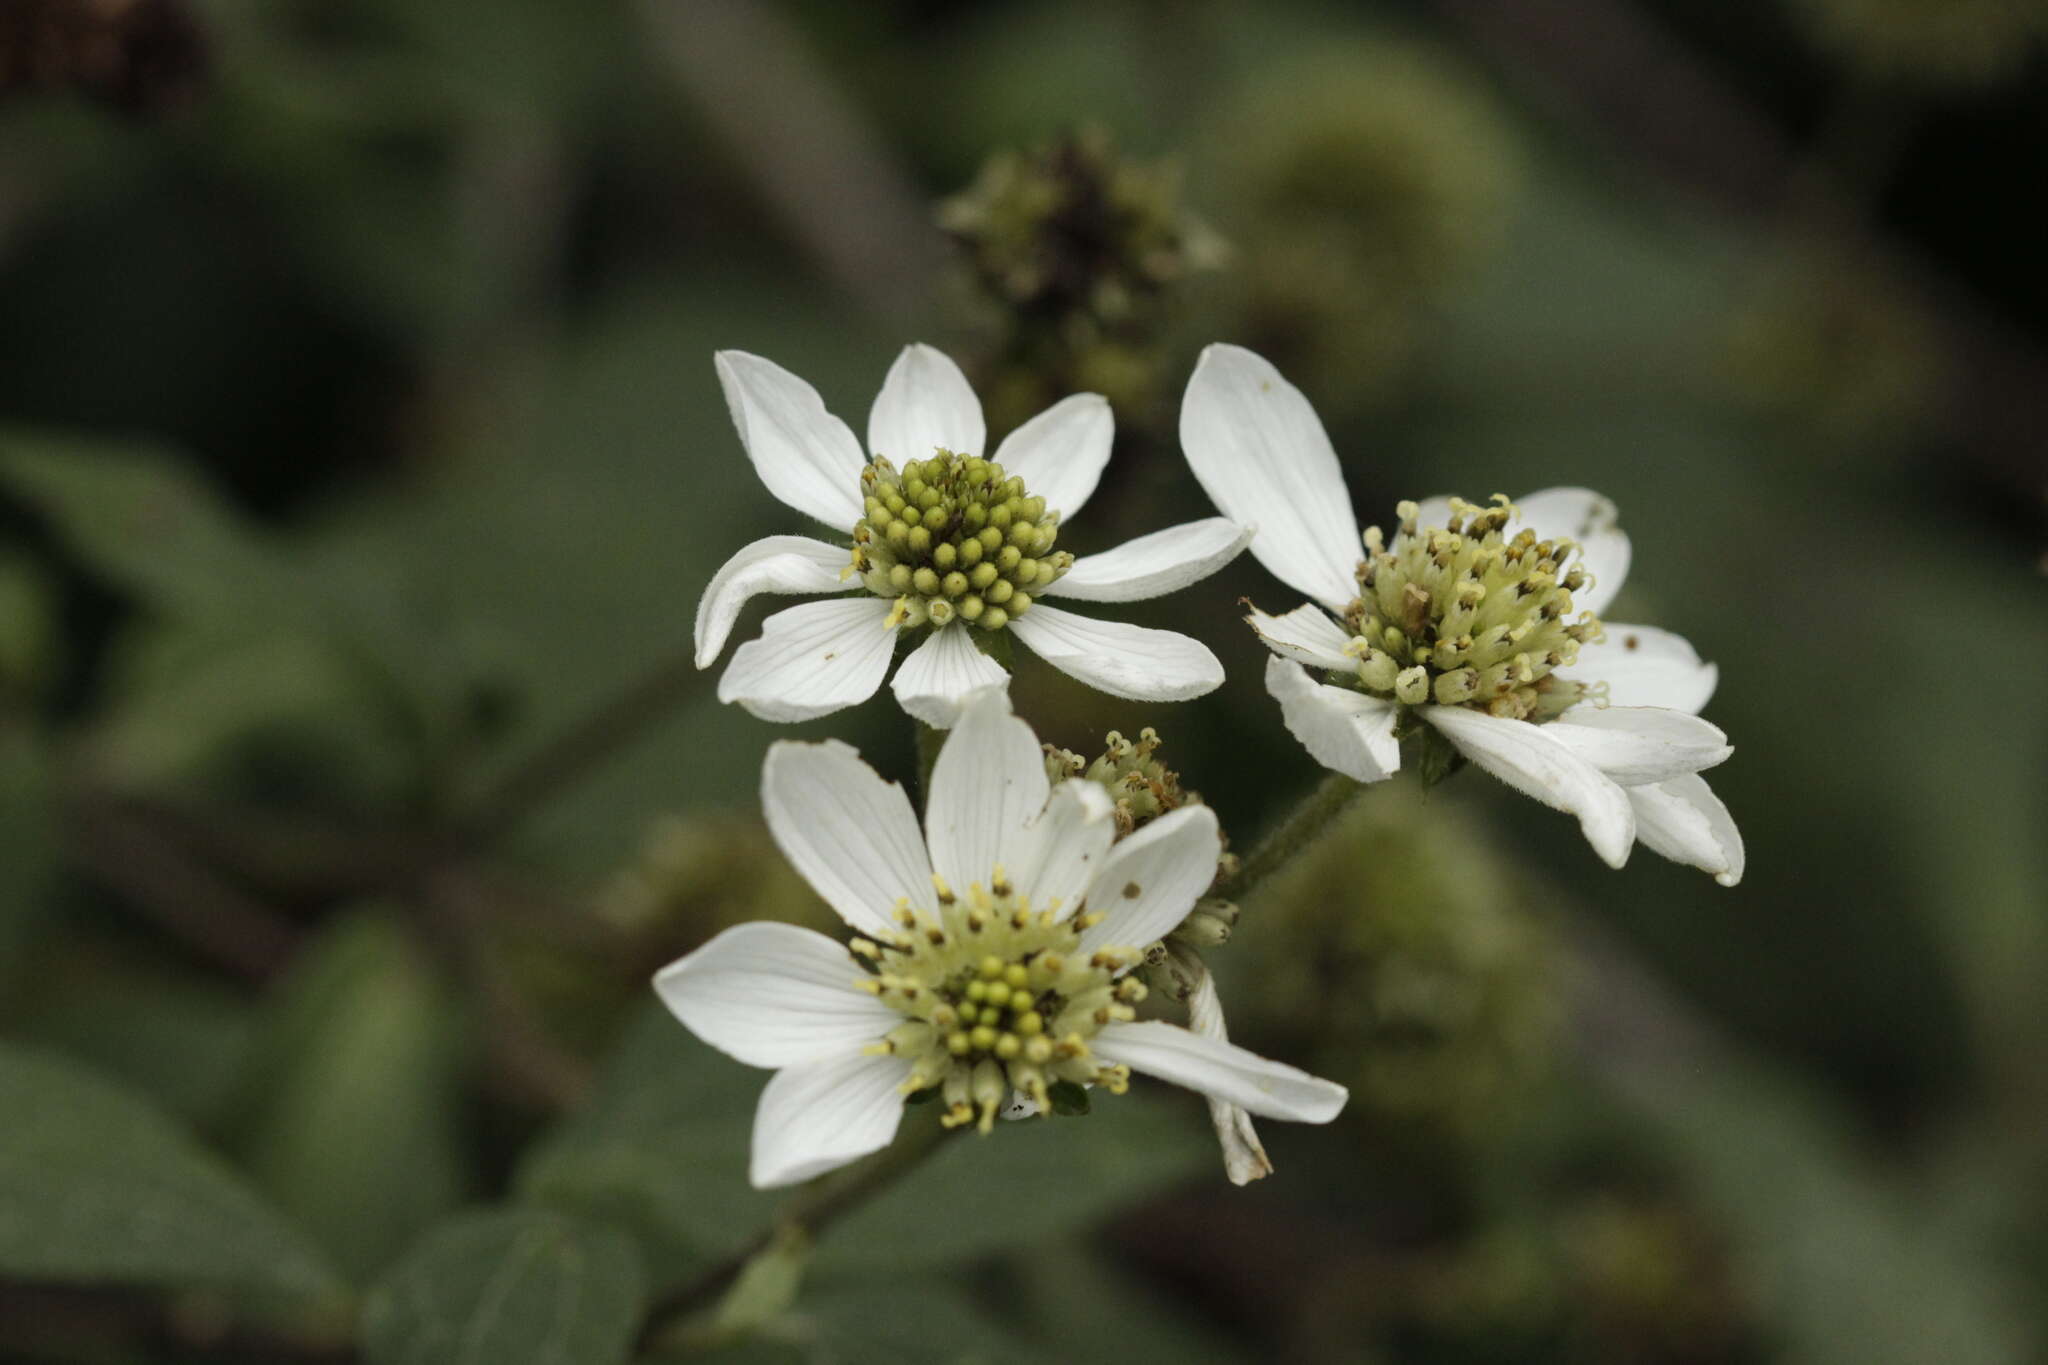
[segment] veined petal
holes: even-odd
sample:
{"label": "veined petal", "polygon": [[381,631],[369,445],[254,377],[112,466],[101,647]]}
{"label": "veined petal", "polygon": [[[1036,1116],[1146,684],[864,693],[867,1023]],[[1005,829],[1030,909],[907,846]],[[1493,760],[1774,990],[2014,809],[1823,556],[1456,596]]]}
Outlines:
{"label": "veined petal", "polygon": [[1180,701],[1207,694],[1224,682],[1223,668],[1212,652],[1196,640],[1174,632],[1141,627],[1122,622],[1095,620],[1041,603],[1009,622],[1016,639],[1055,667],[1100,691],[1128,699],[1146,701]]}
{"label": "veined petal", "polygon": [[1093,1051],[1102,1057],[1266,1117],[1314,1123],[1327,1123],[1339,1113],[1349,1097],[1344,1087],[1283,1064],[1266,1059],[1227,1042],[1201,1036],[1160,1020],[1128,1023],[1116,1022],[1105,1026],[1090,1043]]}
{"label": "veined petal", "polygon": [[1213,881],[1222,849],[1216,816],[1207,805],[1189,805],[1165,814],[1115,844],[1098,871],[1087,894],[1087,910],[1104,918],[1081,936],[1081,947],[1089,951],[1108,946],[1143,948],[1167,935],[1185,919],[1197,900]]}
{"label": "veined petal", "polygon": [[995,864],[1004,860],[1011,848],[1020,846],[1026,825],[1044,809],[1051,791],[1039,742],[1027,724],[1012,714],[1005,690],[991,688],[968,698],[933,767],[926,811],[926,831],[933,867],[959,894],[975,883],[987,885]]}
{"label": "veined petal", "polygon": [[1150,533],[1107,552],[1078,558],[1067,572],[1042,590],[1042,595],[1101,602],[1121,602],[1148,599],[1178,590],[1214,573],[1241,552],[1252,538],[1253,530],[1222,518],[1211,518]]}
{"label": "veined petal", "polygon": [[1605,623],[1605,641],[1582,646],[1574,665],[1556,670],[1558,676],[1584,683],[1607,683],[1609,703],[1618,707],[1652,706],[1698,713],[1714,693],[1718,678],[1717,666],[1702,661],[1692,646],[1681,636],[1654,627]]}
{"label": "veined petal", "polygon": [[735,427],[763,485],[787,505],[844,533],[862,516],[859,477],[865,460],[847,424],[828,412],[815,388],[775,363],[745,352],[729,350],[716,353],[715,365]]}
{"label": "veined petal", "polygon": [[894,631],[884,626],[892,605],[883,599],[870,596],[803,603],[766,618],[761,636],[740,646],[719,682],[719,700],[737,703],[762,720],[787,723],[813,719],[867,699],[881,685],[893,653]]}
{"label": "veined petal", "polygon": [[820,933],[788,924],[754,921],[729,928],[693,952],[663,968],[654,978],[654,987],[667,1008],[700,1039],[740,1061],[757,1067],[784,1067],[839,1056],[879,1040],[902,1021],[901,1015],[855,985],[864,975],[845,947]]}
{"label": "veined petal", "polygon": [[1399,744],[1392,733],[1399,710],[1393,703],[1353,690],[1315,682],[1299,664],[1277,657],[1267,660],[1266,689],[1279,701],[1286,727],[1320,764],[1361,782],[1377,782],[1393,774],[1400,766]]}
{"label": "veined petal", "polygon": [[849,551],[808,537],[783,534],[758,540],[742,548],[717,571],[700,598],[694,625],[696,667],[705,668],[719,656],[742,607],[756,593],[836,593],[845,586],[840,575],[849,565]]}
{"label": "veined petal", "polygon": [[912,805],[900,785],[884,781],[849,745],[831,739],[820,743],[779,741],[770,746],[762,777],[762,807],[771,834],[791,864],[848,925],[869,935],[893,933],[891,912],[900,898],[922,908],[932,900],[931,869]]}
{"label": "veined petal", "polygon": [[749,1175],[753,1187],[767,1189],[799,1183],[887,1146],[893,1140],[903,1115],[903,1098],[898,1089],[908,1075],[910,1063],[900,1056],[856,1054],[778,1071],[764,1089],[756,1110]]}
{"label": "veined petal", "polygon": [[1740,881],[1746,864],[1743,841],[1728,810],[1702,777],[1689,774],[1654,785],[1629,788],[1628,795],[1636,815],[1638,840],[1662,857],[1712,873],[1719,884],[1732,887]]}
{"label": "veined petal", "polygon": [[928,459],[940,447],[965,456],[981,456],[986,437],[982,407],[958,365],[938,349],[919,343],[906,346],[890,369],[872,407],[868,425],[868,442],[871,453],[889,458],[899,469],[908,461]]}
{"label": "veined petal", "polygon": [[1479,767],[1533,798],[1577,816],[1586,838],[1599,856],[1615,869],[1625,864],[1636,833],[1633,810],[1623,789],[1587,760],[1547,733],[1555,727],[1501,718],[1463,707],[1425,706],[1419,712]]}
{"label": "veined petal", "polygon": [[1218,509],[1234,521],[1259,528],[1249,550],[1273,575],[1332,609],[1340,610],[1357,595],[1353,572],[1363,556],[1357,525],[1334,448],[1307,399],[1265,359],[1237,345],[1213,344],[1205,349],[1186,389],[1180,420],[1181,443],[1193,472]]}
{"label": "veined petal", "polygon": [[[1273,1168],[1245,1108],[1211,1096],[1208,1101],[1212,1124],[1217,1134],[1229,1180],[1240,1187],[1272,1173]],[[1215,981],[1198,955],[1188,952],[1181,960],[1190,969],[1194,983],[1188,1000],[1189,1026],[1195,1034],[1221,1042],[1229,1040]]]}
{"label": "veined petal", "polygon": [[1321,608],[1310,602],[1279,616],[1268,615],[1254,606],[1245,619],[1268,647],[1282,657],[1313,668],[1347,673],[1356,670],[1357,658],[1345,652],[1353,638]]}
{"label": "veined petal", "polygon": [[1060,901],[1059,917],[1070,917],[1081,902],[1115,839],[1114,805],[1100,783],[1076,779],[1055,785],[1045,808],[1031,824],[1006,844],[1003,857],[1012,884],[1029,896],[1034,909],[1045,909],[1055,897]]}
{"label": "veined petal", "polygon": [[1517,500],[1523,524],[1535,530],[1540,538],[1567,536],[1581,543],[1583,568],[1595,579],[1591,586],[1574,595],[1574,607],[1600,614],[1622,588],[1631,562],[1631,544],[1627,535],[1617,527],[1618,512],[1613,502],[1587,488],[1559,487],[1537,491]]}
{"label": "veined petal", "polygon": [[936,729],[950,729],[956,721],[961,703],[970,693],[986,687],[1007,685],[1008,675],[1000,665],[977,649],[967,627],[953,624],[936,630],[901,663],[891,686],[902,708],[912,717]]}
{"label": "veined petal", "polygon": [[1566,711],[1545,729],[1615,782],[1626,787],[1651,784],[1716,765],[1733,754],[1722,731],[1688,712],[1652,707],[1604,707],[1582,704]]}
{"label": "veined petal", "polygon": [[1021,478],[1029,494],[1045,498],[1047,507],[1059,512],[1064,520],[1072,518],[1090,498],[1110,455],[1115,424],[1108,401],[1097,394],[1075,394],[1059,401],[1012,431],[1000,444],[994,457],[1007,473]]}

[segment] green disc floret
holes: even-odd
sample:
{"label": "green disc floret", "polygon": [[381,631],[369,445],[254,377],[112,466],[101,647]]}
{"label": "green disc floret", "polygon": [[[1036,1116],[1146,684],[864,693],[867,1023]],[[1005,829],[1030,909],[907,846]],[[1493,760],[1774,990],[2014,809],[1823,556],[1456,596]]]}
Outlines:
{"label": "green disc floret", "polygon": [[877,455],[861,472],[864,517],[853,527],[852,569],[872,594],[895,600],[891,626],[945,625],[957,617],[987,631],[1001,631],[1074,563],[1072,554],[1054,550],[1060,516],[997,462],[938,449],[930,458],[909,461],[899,473],[887,458]]}
{"label": "green disc floret", "polygon": [[1057,901],[1037,908],[1011,885],[998,864],[987,886],[977,883],[960,897],[939,877],[934,877],[935,909],[921,912],[900,901],[892,915],[898,931],[888,939],[855,939],[850,949],[873,966],[859,984],[903,1015],[905,1020],[870,1050],[901,1055],[912,1063],[905,1094],[938,1086],[947,1107],[943,1121],[948,1127],[974,1122],[987,1133],[1000,1106],[1016,1091],[1035,1100],[1041,1113],[1050,1114],[1049,1088],[1053,1083],[1100,1084],[1119,1094],[1128,1084],[1128,1068],[1102,1063],[1087,1044],[1108,1023],[1132,1019],[1146,986],[1125,973],[1141,960],[1137,948],[1081,948],[1081,937],[1100,917],[1088,914],[1061,915]]}
{"label": "green disc floret", "polygon": [[1498,494],[1489,508],[1453,498],[1446,526],[1420,527],[1415,502],[1399,503],[1399,539],[1389,549],[1378,526],[1368,528],[1363,537],[1366,554],[1356,573],[1361,595],[1345,613],[1357,662],[1355,684],[1369,693],[1410,705],[1429,703],[1470,707],[1504,718],[1546,720],[1583,698],[1583,686],[1552,675],[1554,670],[1575,663],[1580,645],[1603,638],[1601,622],[1590,611],[1573,615],[1572,595],[1592,582],[1583,565],[1570,562],[1581,548],[1571,538],[1539,539],[1531,528],[1508,533],[1519,509]]}

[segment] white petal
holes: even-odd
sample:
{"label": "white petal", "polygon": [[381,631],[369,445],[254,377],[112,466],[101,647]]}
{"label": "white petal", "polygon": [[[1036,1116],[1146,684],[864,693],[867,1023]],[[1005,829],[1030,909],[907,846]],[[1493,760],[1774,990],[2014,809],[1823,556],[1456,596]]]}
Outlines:
{"label": "white petal", "polygon": [[1227,1042],[1206,1038],[1162,1021],[1108,1024],[1089,1044],[1097,1055],[1266,1117],[1316,1123],[1333,1120],[1349,1097],[1344,1087],[1286,1065],[1271,1061]]}
{"label": "white petal", "polygon": [[865,975],[844,946],[821,934],[789,924],[753,921],[730,928],[656,974],[653,982],[662,1001],[681,1022],[706,1043],[751,1066],[784,1067],[841,1055],[877,1041],[902,1022],[902,1016],[855,985]]}
{"label": "white petal", "polygon": [[1594,578],[1593,585],[1574,595],[1574,607],[1599,614],[1622,588],[1631,562],[1631,542],[1617,526],[1618,511],[1610,499],[1584,488],[1562,487],[1540,490],[1517,500],[1524,524],[1534,529],[1540,538],[1568,536],[1582,544],[1583,565]]}
{"label": "white petal", "polygon": [[735,427],[763,485],[787,505],[843,532],[851,530],[864,511],[859,480],[865,460],[847,424],[828,412],[815,388],[775,363],[744,352],[728,350],[716,353],[715,364]]}
{"label": "white petal", "polygon": [[1603,860],[1617,869],[1625,864],[1635,836],[1633,811],[1623,789],[1564,744],[1547,734],[1553,727],[1497,717],[1462,707],[1430,706],[1420,708],[1422,716],[1452,740],[1453,744],[1479,767],[1526,794],[1553,807],[1577,815],[1586,838]]}
{"label": "white petal", "polygon": [[1607,683],[1609,703],[1618,706],[1653,706],[1698,713],[1714,693],[1719,674],[1714,664],[1702,662],[1693,648],[1683,637],[1654,627],[1605,623],[1605,642],[1583,645],[1573,666],[1556,670],[1559,676],[1585,683]]}
{"label": "white petal", "polygon": [[1045,595],[1101,602],[1121,602],[1148,599],[1175,591],[1209,576],[1236,557],[1252,539],[1252,530],[1223,518],[1212,518],[1153,532],[1104,553],[1078,558],[1067,573],[1042,590]]}
{"label": "white petal", "polygon": [[903,661],[891,686],[904,711],[932,728],[949,729],[957,721],[960,704],[967,695],[982,688],[1007,685],[1008,675],[1000,665],[977,649],[967,627],[952,624],[935,631]]}
{"label": "white petal", "polygon": [[1638,840],[1663,857],[1710,872],[1722,886],[1735,886],[1743,875],[1745,860],[1743,841],[1726,807],[1699,775],[1686,775],[1652,786],[1633,787],[1627,791],[1636,815]]}
{"label": "white petal", "polygon": [[1043,604],[1036,604],[1024,615],[1012,619],[1009,628],[1020,642],[1061,671],[1105,693],[1133,700],[1166,702],[1190,699],[1213,691],[1225,680],[1221,664],[1207,647],[1185,635],[1118,622],[1095,620]]}
{"label": "white petal", "polygon": [[1088,912],[1103,915],[1102,921],[1082,935],[1082,948],[1092,951],[1105,946],[1145,947],[1176,929],[1213,881],[1222,849],[1216,816],[1208,806],[1191,805],[1172,810],[1116,844],[1097,874],[1087,896]]}
{"label": "white petal", "polygon": [[1050,792],[1042,748],[1028,725],[1011,714],[1006,691],[990,688],[967,699],[958,723],[946,738],[932,772],[926,812],[926,831],[934,868],[958,894],[975,883],[988,885],[994,868],[1014,848],[1021,848],[1024,828],[1045,808]]}
{"label": "white petal", "polygon": [[1552,737],[1598,767],[1603,774],[1624,787],[1651,784],[1716,765],[1733,754],[1722,730],[1687,712],[1651,707],[1602,707],[1584,704],[1571,708],[1545,728]]}
{"label": "white petal", "polygon": [[958,365],[938,349],[920,343],[906,346],[891,368],[872,407],[868,425],[868,442],[871,453],[889,458],[900,470],[907,461],[928,459],[939,447],[966,456],[980,456],[986,439],[982,407]]}
{"label": "white petal", "polygon": [[761,636],[740,646],[719,682],[718,697],[723,702],[736,702],[762,720],[787,723],[813,719],[867,699],[880,687],[893,654],[895,632],[884,625],[892,605],[883,599],[868,596],[803,603],[766,618]]}
{"label": "white petal", "polygon": [[1280,702],[1285,726],[1320,764],[1361,782],[1379,782],[1398,770],[1400,763],[1399,745],[1393,733],[1399,709],[1392,703],[1354,690],[1315,682],[1299,664],[1277,657],[1267,660],[1266,689]]}
{"label": "white petal", "polygon": [[1357,658],[1345,652],[1353,638],[1321,608],[1313,604],[1304,605],[1278,616],[1268,615],[1254,606],[1246,619],[1267,646],[1280,656],[1317,669],[1347,673],[1356,671]]}
{"label": "white petal", "polygon": [[1358,529],[1336,455],[1322,425],[1305,397],[1262,357],[1235,345],[1213,344],[1205,349],[1185,392],[1180,422],[1181,443],[1194,474],[1219,509],[1232,520],[1259,528],[1249,549],[1274,576],[1337,611],[1358,595],[1352,572],[1363,556]]}
{"label": "white petal", "polygon": [[[1208,1102],[1212,1123],[1218,1138],[1228,1178],[1239,1187],[1272,1173],[1273,1165],[1258,1138],[1248,1112],[1241,1106],[1211,1097]],[[1229,1040],[1215,981],[1198,956],[1190,953],[1181,961],[1190,968],[1194,983],[1188,1000],[1189,1028],[1200,1036],[1222,1042]]]}
{"label": "white petal", "polygon": [[1057,898],[1062,919],[1074,913],[1115,840],[1114,804],[1100,783],[1075,778],[1056,785],[1045,809],[1025,831],[1006,842],[1004,852],[1005,867],[1014,885],[1029,896],[1035,909],[1048,909],[1048,902]]}
{"label": "white petal", "polygon": [[899,1056],[854,1055],[779,1071],[763,1090],[756,1112],[749,1177],[753,1187],[765,1189],[798,1183],[884,1148],[893,1140],[903,1113],[903,1098],[899,1091],[911,1064]]}
{"label": "white petal", "polygon": [[932,895],[930,866],[911,803],[900,785],[882,780],[851,746],[830,740],[819,743],[779,741],[770,746],[762,777],[762,804],[769,831],[793,867],[850,926],[866,935],[891,933],[890,914],[900,898],[927,907]]}
{"label": "white petal", "polygon": [[742,548],[717,571],[700,598],[694,625],[696,667],[705,668],[718,657],[745,602],[756,593],[836,593],[846,586],[840,574],[849,565],[849,551],[805,536],[786,535],[763,538]]}
{"label": "white petal", "polygon": [[1108,401],[1097,394],[1077,394],[1061,400],[1012,431],[999,446],[994,457],[1007,473],[1021,478],[1028,494],[1043,497],[1048,507],[1070,520],[1090,498],[1110,455],[1115,425]]}

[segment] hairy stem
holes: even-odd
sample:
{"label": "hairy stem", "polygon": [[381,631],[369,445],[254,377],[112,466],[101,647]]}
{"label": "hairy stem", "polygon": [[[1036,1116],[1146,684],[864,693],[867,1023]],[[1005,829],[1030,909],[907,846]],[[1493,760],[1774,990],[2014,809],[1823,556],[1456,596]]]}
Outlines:
{"label": "hairy stem", "polygon": [[1342,774],[1330,773],[1243,859],[1236,873],[1210,894],[1226,899],[1240,899],[1318,840],[1365,788],[1364,784]]}

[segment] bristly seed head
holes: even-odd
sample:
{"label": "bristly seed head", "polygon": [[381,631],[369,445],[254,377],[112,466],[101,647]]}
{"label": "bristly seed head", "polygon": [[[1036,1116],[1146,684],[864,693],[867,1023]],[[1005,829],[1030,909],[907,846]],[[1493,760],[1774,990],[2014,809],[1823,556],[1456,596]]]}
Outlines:
{"label": "bristly seed head", "polygon": [[1572,595],[1592,582],[1582,564],[1571,562],[1581,547],[1568,537],[1542,541],[1532,529],[1507,530],[1520,512],[1505,496],[1497,495],[1487,508],[1453,497],[1446,525],[1419,527],[1417,503],[1398,504],[1400,539],[1389,549],[1377,525],[1364,532],[1365,558],[1357,569],[1360,596],[1345,613],[1357,659],[1356,685],[1369,693],[1410,705],[1429,703],[1470,707],[1507,719],[1547,720],[1586,696],[1585,687],[1551,675],[1576,660],[1580,645],[1602,639],[1602,624],[1590,611],[1573,615]]}
{"label": "bristly seed head", "polygon": [[1054,551],[1059,515],[996,462],[939,449],[929,458],[908,460],[900,475],[888,459],[878,454],[861,472],[864,517],[852,528],[851,570],[874,595],[895,600],[890,626],[946,625],[956,619],[996,632],[1030,608],[1035,596],[1071,568],[1073,555]]}
{"label": "bristly seed head", "polygon": [[903,1056],[912,1063],[905,1094],[939,1086],[947,1107],[943,1121],[948,1127],[976,1121],[985,1133],[1013,1090],[1029,1096],[1049,1115],[1052,1083],[1098,1084],[1120,1094],[1128,1081],[1128,1069],[1101,1063],[1086,1044],[1107,1023],[1132,1020],[1145,987],[1124,973],[1141,959],[1136,949],[1102,948],[1083,954],[1081,936],[1098,918],[1081,913],[1061,918],[1057,902],[1036,908],[1013,889],[999,864],[985,885],[977,882],[963,894],[939,899],[937,911],[918,911],[899,903],[894,916],[903,931],[877,945],[857,940],[853,951],[872,960],[873,975],[862,977],[862,985],[906,1019],[873,1049]]}

